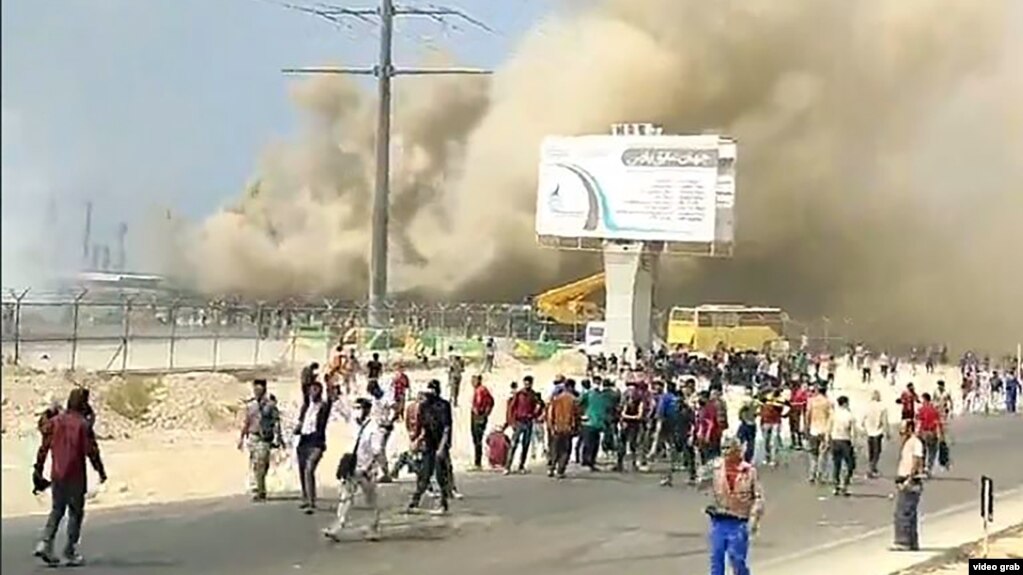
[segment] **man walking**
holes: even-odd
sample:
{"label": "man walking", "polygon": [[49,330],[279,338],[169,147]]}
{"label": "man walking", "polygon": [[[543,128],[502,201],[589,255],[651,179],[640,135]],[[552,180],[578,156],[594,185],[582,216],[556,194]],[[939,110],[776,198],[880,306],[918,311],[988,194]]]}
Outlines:
{"label": "man walking", "polygon": [[901,422],[900,433],[903,441],[895,479],[896,491],[894,518],[894,542],[892,550],[899,551],[919,551],[918,516],[918,509],[923,487],[921,479],[924,462],[924,445],[915,434],[913,420],[905,420]]}
{"label": "man walking", "polygon": [[253,501],[262,502],[266,500],[266,476],[269,469],[271,448],[281,444],[281,430],[279,413],[275,403],[267,395],[267,383],[265,379],[255,379],[252,384],[253,398],[247,404],[246,413],[238,443],[239,451],[248,443],[250,467],[253,483]]}
{"label": "man walking", "polygon": [[916,414],[916,423],[915,427],[917,436],[923,444],[925,453],[923,473],[927,476],[932,475],[933,467],[937,457],[943,429],[941,416],[939,411],[932,401],[929,393],[925,393],[921,395],[922,402]]}
{"label": "man walking", "polygon": [[874,390],[871,396],[871,400],[867,405],[863,419],[863,428],[867,437],[868,453],[868,477],[875,478],[879,476],[878,465],[882,451],[883,441],[890,438],[889,424],[887,410],[881,399],[880,391]]}
{"label": "man walking", "polygon": [[462,357],[454,352],[453,347],[449,347],[448,351],[450,355],[448,362],[448,383],[450,403],[453,407],[457,407],[459,399],[461,383],[465,366]]}
{"label": "man walking", "polygon": [[617,447],[617,463],[614,471],[624,472],[624,460],[627,453],[630,457],[630,471],[637,471],[637,453],[640,448],[641,435],[647,414],[645,401],[637,387],[636,381],[626,383],[626,390],[622,397],[619,431],[619,441]]}
{"label": "man walking", "polygon": [[356,494],[361,492],[370,508],[373,516],[366,538],[373,541],[379,538],[380,511],[377,498],[376,469],[383,449],[384,433],[371,415],[372,402],[364,398],[358,398],[355,403],[357,411],[355,421],[357,432],[352,451],[343,455],[339,463],[336,476],[342,482],[335,522],[323,531],[324,536],[336,541],[348,523],[348,519]]}
{"label": "man walking", "polygon": [[294,433],[298,436],[297,455],[302,495],[301,509],[308,515],[314,514],[316,506],[316,471],[326,447],[326,429],[335,399],[334,392],[329,393],[327,400],[323,400],[323,386],[319,381],[314,380],[308,384]]}
{"label": "man walking", "polygon": [[750,533],[756,535],[763,509],[763,493],[755,468],[743,460],[742,445],[737,439],[731,438],[725,443],[723,461],[715,468],[713,476],[713,503],[704,510],[710,517],[711,524],[709,541],[710,553],[710,575],[725,575],[726,556],[736,575],[750,575],[747,560]]}
{"label": "man walking", "polygon": [[677,456],[683,450],[679,442],[679,429],[681,414],[680,401],[675,383],[670,380],[666,386],[665,390],[659,397],[654,412],[655,429],[653,431],[654,440],[650,455],[650,460],[655,460],[657,453],[667,452],[668,465],[666,474],[660,482],[662,486],[672,486],[674,468],[677,462]]}
{"label": "man walking", "polygon": [[514,459],[517,448],[521,448],[518,472],[524,473],[532,438],[535,420],[543,409],[542,402],[539,396],[533,389],[533,376],[524,376],[522,388],[517,390],[509,401],[506,425],[510,425],[513,430],[512,441],[505,470],[506,475],[511,474]]}
{"label": "man walking", "polygon": [[102,484],[107,478],[94,435],[83,413],[86,405],[84,390],[76,387],[69,393],[66,410],[54,416],[40,427],[43,437],[42,446],[37,453],[32,481],[36,485],[43,483],[43,469],[48,455],[52,453],[51,476],[51,488],[52,506],[41,539],[35,548],[35,556],[52,567],[60,562],[53,553],[53,544],[64,515],[68,514],[67,539],[63,555],[68,566],[82,565],[83,559],[77,550],[83,521],[87,486],[85,460],[88,459],[98,474]]}
{"label": "man walking", "polygon": [[807,428],[808,432],[807,443],[809,462],[809,479],[812,484],[820,480],[824,465],[825,456],[828,450],[827,439],[831,426],[832,412],[832,406],[830,401],[827,397],[827,389],[821,385],[813,397],[808,401],[807,410]]}
{"label": "man walking", "polygon": [[416,489],[408,506],[408,512],[413,513],[418,511],[421,500],[429,487],[432,478],[436,477],[440,507],[435,511],[441,515],[448,512],[448,499],[452,492],[449,475],[450,467],[450,452],[452,428],[452,411],[451,404],[440,396],[440,382],[434,378],[427,385],[427,392],[419,405],[418,422],[418,433],[412,443],[419,446],[421,457],[417,478]]}
{"label": "man walking", "polygon": [[853,443],[855,435],[856,421],[849,407],[849,397],[842,395],[837,400],[838,407],[831,418],[830,441],[832,455],[834,488],[834,495],[849,496],[848,488],[855,466],[855,457]]}
{"label": "man walking", "polygon": [[596,387],[596,383],[589,392],[583,395],[582,402],[583,419],[581,439],[582,445],[581,464],[592,471],[597,471],[596,460],[601,441],[601,435],[607,427],[611,418],[613,397],[609,389]]}
{"label": "man walking", "polygon": [[785,404],[781,396],[782,392],[779,387],[774,387],[767,392],[761,405],[759,414],[765,453],[765,462],[769,467],[777,464],[778,451],[781,445],[781,424],[785,407]]}
{"label": "man walking", "polygon": [[482,369],[482,373],[492,373],[495,364],[496,352],[496,343],[493,337],[488,337],[485,346],[484,362]]}
{"label": "man walking", "polygon": [[579,418],[578,407],[573,391],[574,387],[574,381],[568,380],[560,386],[547,406],[546,420],[551,444],[548,460],[548,476],[564,479],[572,447],[572,440],[576,432]]}
{"label": "man walking", "polygon": [[473,390],[473,399],[471,409],[471,432],[474,449],[474,468],[478,471],[482,469],[483,443],[489,417],[494,407],[494,399],[488,388],[483,384],[482,375],[477,374],[472,376],[471,383]]}

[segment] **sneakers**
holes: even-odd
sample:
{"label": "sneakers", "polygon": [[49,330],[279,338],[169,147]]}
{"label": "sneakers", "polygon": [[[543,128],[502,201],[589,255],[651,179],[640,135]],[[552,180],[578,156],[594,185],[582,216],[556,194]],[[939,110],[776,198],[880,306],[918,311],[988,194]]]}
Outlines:
{"label": "sneakers", "polygon": [[462,500],[465,496],[460,492],[456,490],[453,490],[451,495],[453,499],[458,500]]}
{"label": "sneakers", "polygon": [[429,511],[429,514],[433,516],[444,516],[448,514],[448,509],[443,507],[439,507]]}
{"label": "sneakers", "polygon": [[660,482],[660,486],[665,487],[670,487],[674,484],[673,483],[672,479],[665,477],[666,478],[662,478]]}
{"label": "sneakers", "polygon": [[33,555],[43,561],[46,565],[55,566],[59,564],[59,560],[53,554],[49,546],[45,542],[41,541],[36,545]]}
{"label": "sneakers", "polygon": [[76,551],[70,551],[65,554],[65,566],[72,567],[82,566],[85,562],[84,558],[81,554]]}

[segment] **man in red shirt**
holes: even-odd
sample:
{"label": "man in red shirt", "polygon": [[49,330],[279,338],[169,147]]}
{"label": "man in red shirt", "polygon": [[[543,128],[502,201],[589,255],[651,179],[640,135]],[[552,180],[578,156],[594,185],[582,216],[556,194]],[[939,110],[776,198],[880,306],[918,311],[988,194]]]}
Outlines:
{"label": "man in red shirt", "polygon": [[932,403],[930,393],[925,393],[921,395],[922,403],[916,413],[916,428],[918,436],[924,444],[925,452],[925,465],[924,470],[927,475],[931,474],[938,451],[943,432],[942,416],[936,405]]}
{"label": "man in red shirt", "polygon": [[918,399],[913,383],[908,383],[905,390],[896,401],[901,407],[901,421],[914,421],[915,418],[916,406]]}
{"label": "man in red shirt", "polygon": [[82,388],[75,388],[69,394],[66,410],[50,419],[42,428],[43,445],[38,451],[34,469],[33,480],[37,483],[41,478],[48,454],[52,452],[51,471],[51,484],[52,507],[40,541],[34,554],[50,566],[60,562],[53,554],[53,541],[65,514],[68,514],[67,541],[63,555],[68,565],[79,565],[84,562],[77,550],[84,513],[87,484],[85,461],[88,458],[103,483],[107,478],[94,435],[84,414],[87,404],[87,397]]}
{"label": "man in red shirt", "polygon": [[405,371],[403,363],[399,362],[396,367],[396,372],[391,384],[395,405],[395,412],[398,420],[404,417],[405,406],[410,386],[410,381]]}
{"label": "man in red shirt", "polygon": [[532,439],[534,423],[543,410],[543,403],[536,391],[533,390],[533,376],[525,376],[523,380],[523,387],[516,392],[509,401],[506,425],[513,428],[512,444],[508,456],[505,472],[507,474],[511,473],[516,448],[521,446],[520,462],[518,468],[519,473],[525,472],[525,465]]}
{"label": "man in red shirt", "polygon": [[472,375],[471,382],[473,390],[473,397],[471,409],[471,431],[474,448],[474,467],[477,471],[482,469],[482,460],[484,436],[486,432],[488,419],[494,407],[494,399],[490,391],[483,383],[481,374]]}
{"label": "man in red shirt", "polygon": [[803,439],[805,431],[804,419],[809,398],[809,393],[807,387],[804,382],[794,382],[791,391],[788,416],[790,435],[790,448],[794,450],[803,450]]}
{"label": "man in red shirt", "polygon": [[701,464],[699,479],[701,483],[705,480],[712,467],[713,462],[721,455],[722,430],[716,402],[712,401],[707,392],[700,392],[699,407],[695,437],[700,456]]}

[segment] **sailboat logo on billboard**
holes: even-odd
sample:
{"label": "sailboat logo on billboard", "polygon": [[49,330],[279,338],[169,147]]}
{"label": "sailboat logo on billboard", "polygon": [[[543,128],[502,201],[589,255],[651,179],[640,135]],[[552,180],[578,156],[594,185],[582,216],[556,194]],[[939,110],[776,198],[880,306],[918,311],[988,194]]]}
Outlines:
{"label": "sailboat logo on billboard", "polygon": [[[549,168],[558,173],[557,177],[550,178],[555,182],[554,188],[547,194],[546,202],[548,212],[561,218],[568,218],[583,230],[592,231],[597,229],[599,221],[599,204],[597,191],[593,189],[585,176],[590,175],[576,165],[555,164]],[[565,176],[571,176],[567,179],[574,185],[567,185],[561,178]]]}

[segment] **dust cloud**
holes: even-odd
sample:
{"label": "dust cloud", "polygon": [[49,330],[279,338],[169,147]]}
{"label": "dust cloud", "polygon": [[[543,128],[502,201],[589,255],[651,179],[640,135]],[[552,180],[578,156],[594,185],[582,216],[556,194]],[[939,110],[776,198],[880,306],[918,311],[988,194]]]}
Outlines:
{"label": "dust cloud", "polygon": [[[853,2],[841,0],[611,0],[563,5],[528,34],[494,77],[403,78],[397,82],[391,229],[391,291],[435,299],[512,301],[600,268],[596,255],[550,251],[536,246],[532,226],[539,142],[547,134],[605,133],[612,122],[658,122],[670,133],[724,132],[738,138],[740,145],[736,257],[730,260],[669,260],[663,263],[658,295],[661,305],[722,301],[783,306],[795,316],[824,317],[884,341],[946,341],[954,345],[1006,347],[1023,336],[1023,295],[1020,259],[1023,189],[1022,45],[1023,9],[1012,0],[868,0]],[[373,96],[344,78],[320,77],[298,83],[293,97],[305,120],[296,138],[269,147],[252,184],[237,202],[204,222],[193,241],[191,272],[202,289],[264,297],[315,294],[360,297],[365,293],[373,165]]]}

